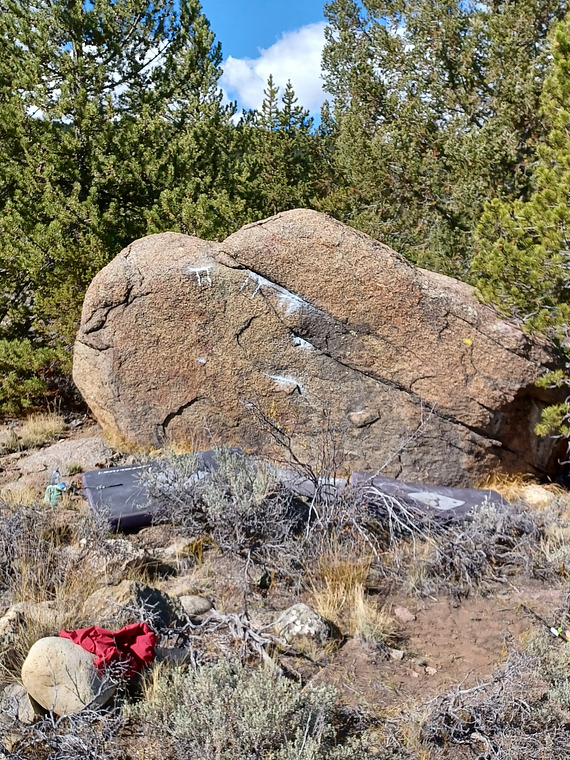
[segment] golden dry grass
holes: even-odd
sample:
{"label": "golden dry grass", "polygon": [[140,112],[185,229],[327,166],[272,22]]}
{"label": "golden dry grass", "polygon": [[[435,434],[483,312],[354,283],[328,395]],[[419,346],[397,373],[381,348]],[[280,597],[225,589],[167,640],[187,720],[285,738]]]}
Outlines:
{"label": "golden dry grass", "polygon": [[25,483],[20,484],[16,483],[8,487],[0,488],[0,499],[5,506],[14,508],[20,506],[30,506],[35,504],[42,497],[42,489],[36,485]]}
{"label": "golden dry grass", "polygon": [[511,502],[519,500],[524,501],[529,491],[529,487],[535,487],[551,494],[553,498],[567,493],[562,487],[554,483],[541,483],[531,475],[527,474],[508,474],[497,471],[490,474],[486,479],[479,487],[483,489],[488,489],[496,491],[503,496],[506,500]]}
{"label": "golden dry grass", "polygon": [[70,630],[82,626],[82,606],[88,590],[92,592],[93,588],[89,583],[83,588],[76,587],[80,594],[74,596],[66,594],[64,599],[52,599],[49,604],[36,604],[28,605],[24,614],[24,621],[19,628],[11,649],[10,657],[6,669],[14,675],[18,676],[21,670],[22,665],[32,645],[41,638],[52,636],[58,636],[62,628]]}
{"label": "golden dry grass", "polygon": [[347,556],[338,548],[321,557],[313,582],[312,600],[315,610],[326,619],[335,624],[343,633],[367,640],[382,641],[389,637],[395,628],[393,618],[366,593],[366,582],[369,576],[373,556],[365,554]]}
{"label": "golden dry grass", "polygon": [[194,453],[206,449],[212,448],[212,443],[203,436],[195,435],[197,436],[181,438],[175,441],[168,441],[163,448],[157,448],[151,445],[140,444],[114,431],[105,431],[103,435],[113,450],[123,455],[136,455],[146,459],[152,459],[170,454],[178,455]]}
{"label": "golden dry grass", "polygon": [[83,626],[83,608],[86,598],[101,585],[101,580],[94,574],[79,573],[71,560],[67,562],[62,552],[63,539],[55,525],[50,532],[49,541],[42,542],[41,547],[34,545],[34,539],[30,537],[19,538],[17,567],[19,578],[19,584],[12,589],[12,604],[23,603],[23,623],[19,626],[6,667],[13,675],[17,675],[30,648],[38,639],[48,636],[57,636],[62,628],[71,629]]}
{"label": "golden dry grass", "polygon": [[117,452],[123,455],[140,455],[146,457],[159,454],[159,451],[152,447],[139,444],[113,431],[104,431],[104,436],[112,449]]}
{"label": "golden dry grass", "polygon": [[55,440],[60,437],[66,431],[66,425],[64,419],[60,414],[53,412],[44,412],[31,415],[27,418],[18,431],[20,449],[39,448],[50,442]]}

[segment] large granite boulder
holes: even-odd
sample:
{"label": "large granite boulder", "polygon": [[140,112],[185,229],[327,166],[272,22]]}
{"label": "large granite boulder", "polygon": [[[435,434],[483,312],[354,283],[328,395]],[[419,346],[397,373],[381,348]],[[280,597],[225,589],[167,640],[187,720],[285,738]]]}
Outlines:
{"label": "large granite boulder", "polygon": [[130,245],[96,276],[86,295],[74,358],[74,380],[105,431],[143,444],[160,445],[167,441],[189,440],[195,444],[237,444],[252,452],[266,451],[269,439],[261,426],[253,424],[247,402],[255,403],[303,444],[309,445],[323,428],[323,409],[339,429],[348,468],[382,470],[383,475],[450,485],[473,485],[497,465],[508,471],[553,472],[558,464],[554,442],[537,438],[532,430],[548,397],[534,386],[535,379],[556,362],[547,347],[477,302],[472,288],[453,279],[419,269],[383,244],[315,211],[295,210],[245,227],[220,244],[173,233],[149,236]]}

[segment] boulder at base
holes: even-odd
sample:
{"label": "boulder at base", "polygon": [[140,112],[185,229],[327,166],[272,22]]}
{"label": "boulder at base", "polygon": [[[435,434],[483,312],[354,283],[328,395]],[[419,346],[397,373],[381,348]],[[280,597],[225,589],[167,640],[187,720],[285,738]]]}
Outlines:
{"label": "boulder at base", "polygon": [[87,707],[103,706],[111,699],[117,687],[108,681],[105,676],[100,674],[94,664],[94,656],[78,645],[67,639],[56,637],[47,637],[39,640],[32,646],[22,667],[22,682],[28,694],[43,708],[61,716],[77,712]]}
{"label": "boulder at base", "polygon": [[106,433],[143,444],[189,441],[207,448],[221,444],[238,445],[251,452],[270,453],[268,433],[251,417],[251,403],[293,436],[310,462],[321,445],[322,430],[332,424],[345,452],[346,469],[380,470],[383,475],[421,482],[465,487],[481,481],[491,468],[555,474],[558,456],[553,441],[536,437],[533,430],[544,404],[553,400],[534,386],[535,379],[556,363],[547,346],[524,335],[518,327],[497,317],[493,310],[477,302],[472,288],[454,279],[419,269],[383,244],[314,210],[295,210],[245,227],[220,244],[173,233],[149,236],[130,245],[96,276],[87,292],[74,357],[74,380]]}

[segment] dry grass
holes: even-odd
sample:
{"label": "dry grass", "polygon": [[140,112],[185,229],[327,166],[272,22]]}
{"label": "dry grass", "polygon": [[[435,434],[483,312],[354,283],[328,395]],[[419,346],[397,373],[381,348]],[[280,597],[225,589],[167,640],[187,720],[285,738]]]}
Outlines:
{"label": "dry grass", "polygon": [[547,502],[548,496],[552,500],[567,496],[567,491],[556,483],[541,483],[530,474],[519,474],[515,475],[498,472],[491,473],[479,487],[483,489],[489,489],[497,492],[510,502],[522,501],[528,503],[531,507],[535,506],[539,507],[548,506]]}
{"label": "dry grass", "polygon": [[18,431],[20,449],[39,448],[60,437],[66,431],[66,425],[64,419],[60,414],[53,412],[46,412],[30,415]]}
{"label": "dry grass", "polygon": [[370,554],[349,555],[336,548],[320,559],[313,582],[312,600],[314,608],[326,619],[333,623],[344,633],[351,636],[356,636],[368,641],[383,641],[394,631],[394,620],[366,594],[366,583],[370,574],[373,558]]}
{"label": "dry grass", "polygon": [[314,606],[321,615],[341,628],[347,606],[351,604],[355,589],[363,585],[371,572],[372,558],[368,555],[347,555],[340,547],[336,547],[320,558],[312,581],[313,589]]}
{"label": "dry grass", "polygon": [[11,649],[9,660],[6,664],[6,669],[13,677],[18,678],[24,661],[32,645],[41,638],[59,635],[61,629],[73,629],[81,626],[83,622],[81,617],[83,601],[94,588],[94,584],[89,581],[84,590],[78,582],[76,587],[80,595],[72,596],[72,588],[75,584],[70,584],[69,593],[65,593],[63,599],[54,600],[47,604],[30,605],[26,608],[23,621],[19,628]]}
{"label": "dry grass", "polygon": [[0,452],[3,454],[11,453],[19,450],[20,446],[19,439],[14,429],[4,429],[0,435]]}
{"label": "dry grass", "polygon": [[158,456],[161,452],[154,447],[141,445],[132,440],[120,435],[114,431],[104,431],[104,436],[112,449],[120,454],[125,456],[132,455],[136,455],[144,458]]}
{"label": "dry grass", "polygon": [[376,642],[386,641],[395,632],[395,620],[386,611],[383,607],[381,608],[366,594],[363,586],[356,586],[354,590],[350,616],[352,635],[365,641]]}
{"label": "dry grass", "polygon": [[22,506],[28,507],[36,504],[41,497],[42,493],[42,489],[29,483],[15,484],[0,490],[0,499],[3,504],[8,507],[15,508]]}
{"label": "dry grass", "polygon": [[494,490],[504,497],[508,501],[515,501],[521,498],[524,488],[530,485],[538,484],[538,481],[529,474],[509,474],[498,471],[494,471],[484,481],[476,487],[483,489]]}
{"label": "dry grass", "polygon": [[84,601],[102,583],[96,574],[79,573],[72,555],[66,551],[66,544],[75,538],[74,531],[67,526],[61,527],[50,521],[54,514],[22,507],[5,515],[0,530],[0,556],[2,560],[0,571],[0,590],[7,594],[11,604],[20,604],[14,639],[7,652],[3,653],[2,666],[12,674],[12,679],[17,676],[32,644],[40,638],[47,636],[57,636],[62,628],[77,628],[83,624],[82,613]]}

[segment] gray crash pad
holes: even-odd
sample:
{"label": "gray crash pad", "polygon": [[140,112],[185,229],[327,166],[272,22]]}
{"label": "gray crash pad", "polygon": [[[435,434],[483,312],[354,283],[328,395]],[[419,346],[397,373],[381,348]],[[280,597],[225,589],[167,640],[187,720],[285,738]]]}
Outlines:
{"label": "gray crash pad", "polygon": [[[397,500],[422,521],[443,522],[464,521],[472,513],[486,506],[500,508],[506,504],[502,496],[495,491],[483,489],[465,489],[408,483],[362,471],[353,473],[348,480],[340,478],[322,480],[316,483],[289,469],[274,467],[276,478],[295,495],[307,499],[313,498],[317,489],[324,493],[341,495],[349,489],[355,489],[362,493],[371,507],[381,510],[391,500]],[[90,507],[94,513],[106,515],[112,528],[125,530],[138,528],[151,524],[158,511],[145,484],[145,473],[152,469],[160,469],[160,459],[149,463],[88,471],[83,474],[83,487]],[[217,466],[215,451],[205,451],[196,455],[195,470],[197,477]]]}
{"label": "gray crash pad", "polygon": [[355,471],[348,480],[340,478],[331,479],[315,482],[283,468],[278,468],[279,478],[284,485],[297,495],[306,498],[313,498],[317,489],[321,489],[321,494],[340,495],[351,489],[358,491],[368,502],[370,506],[381,510],[393,500],[397,500],[411,512],[416,514],[424,520],[441,523],[465,520],[474,512],[488,506],[500,509],[508,503],[498,492],[488,489],[467,489],[409,483],[363,471]]}

